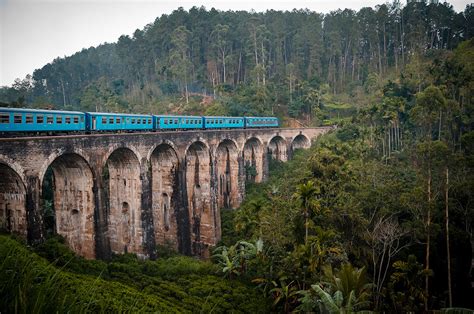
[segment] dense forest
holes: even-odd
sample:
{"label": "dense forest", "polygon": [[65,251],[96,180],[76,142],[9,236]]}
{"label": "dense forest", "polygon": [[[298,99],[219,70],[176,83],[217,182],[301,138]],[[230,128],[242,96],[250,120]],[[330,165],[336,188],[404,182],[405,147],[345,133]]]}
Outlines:
{"label": "dense forest", "polygon": [[56,59],[22,80],[18,78],[11,88],[0,88],[0,101],[7,105],[91,111],[107,111],[153,113],[229,114],[234,115],[269,114],[297,118],[305,124],[319,124],[332,117],[317,114],[326,106],[344,109],[344,105],[363,105],[380,99],[380,89],[389,78],[395,79],[401,73],[421,90],[425,73],[423,58],[441,58],[462,41],[471,38],[474,33],[474,8],[471,4],[462,12],[456,13],[449,4],[411,2],[404,6],[396,1],[373,8],[367,7],[357,11],[346,9],[323,14],[306,10],[256,12],[207,10],[195,7],[187,11],[180,8],[168,15],[163,15],[131,36],[121,36],[116,43],[85,49],[69,57]]}
{"label": "dense forest", "polygon": [[[110,261],[86,261],[72,254],[56,236],[37,247],[27,248],[4,235],[0,240],[0,278],[2,282],[0,306],[10,312],[38,307],[37,311],[78,311],[277,312],[348,313],[367,311],[394,313],[434,311],[448,308],[457,313],[471,313],[474,308],[473,270],[474,168],[474,6],[458,14],[449,5],[412,2],[403,7],[397,2],[354,11],[340,10],[324,15],[309,11],[225,12],[194,7],[189,12],[179,9],[136,32],[132,38],[123,35],[116,43],[87,49],[67,58],[56,60],[22,80],[0,90],[3,104],[11,106],[130,112],[218,114],[275,114],[289,123],[308,125],[337,124],[336,129],[318,139],[309,150],[298,151],[288,163],[271,162],[268,182],[247,185],[245,200],[237,210],[222,210],[222,240],[208,262],[175,255],[164,248],[156,261],[142,261],[131,255],[116,256]],[[41,304],[49,294],[50,307]]]}

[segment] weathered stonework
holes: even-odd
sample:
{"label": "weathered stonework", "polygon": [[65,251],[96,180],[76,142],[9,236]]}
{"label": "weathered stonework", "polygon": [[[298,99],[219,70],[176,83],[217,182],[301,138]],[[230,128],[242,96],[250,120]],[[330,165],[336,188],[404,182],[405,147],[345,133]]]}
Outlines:
{"label": "weathered stonework", "polygon": [[268,147],[268,155],[269,153],[271,159],[274,159],[278,161],[283,161],[281,162],[287,161],[288,157],[287,152],[287,144],[283,138],[279,135],[277,135],[271,139],[269,144]]}
{"label": "weathered stonework", "polygon": [[244,146],[243,153],[244,165],[248,173],[245,173],[247,181],[255,182],[257,183],[262,182],[263,178],[264,167],[265,153],[262,142],[258,138],[252,137],[246,141]]}
{"label": "weathered stonework", "polygon": [[46,172],[51,169],[53,180],[53,206],[55,213],[55,229],[75,252],[87,258],[107,258],[112,253],[131,252],[154,258],[156,244],[167,245],[185,254],[208,256],[209,248],[217,243],[221,238],[220,207],[236,208],[244,197],[246,181],[261,182],[267,178],[269,157],[285,162],[296,149],[309,147],[310,141],[331,128],[308,128],[301,129],[219,130],[202,130],[194,131],[106,134],[0,139],[0,228],[23,235],[31,242],[41,241],[44,236],[42,189]]}
{"label": "weathered stonework", "polygon": [[26,202],[26,190],[18,174],[12,169],[6,165],[0,163],[0,229],[10,232],[16,233],[25,236],[27,235],[27,220],[25,208]]}
{"label": "weathered stonework", "polygon": [[54,160],[51,166],[53,174],[53,188],[56,232],[63,236],[71,249],[81,255],[87,258],[95,258],[94,227],[94,223],[93,182],[92,172],[83,158],[75,154],[64,154]]}
{"label": "weathered stonework", "polygon": [[204,255],[209,245],[213,245],[217,243],[213,230],[214,228],[214,216],[211,211],[210,160],[210,155],[208,147],[202,141],[197,141],[190,146],[186,153],[186,177],[189,215],[190,219],[191,231],[192,251],[193,255]]}
{"label": "weathered stonework", "polygon": [[178,207],[176,203],[175,191],[178,189],[178,168],[179,164],[177,155],[174,149],[168,144],[164,143],[159,145],[153,152],[151,158],[152,182],[152,206],[155,237],[155,243],[170,246],[178,250],[178,240],[176,232],[177,228],[177,215]]}
{"label": "weathered stonework", "polygon": [[108,236],[112,252],[117,253],[124,253],[128,252],[140,254],[143,254],[143,236],[141,214],[141,194],[140,167],[138,159],[132,151],[126,148],[119,148],[111,154],[106,165],[108,172],[103,175],[108,175],[109,187],[108,192],[109,196],[108,229]]}
{"label": "weathered stonework", "polygon": [[216,175],[217,195],[217,204],[218,208],[235,208],[239,206],[238,197],[239,190],[238,187],[239,172],[238,149],[234,142],[226,139],[219,144],[216,153],[216,166],[215,166],[217,177]]}

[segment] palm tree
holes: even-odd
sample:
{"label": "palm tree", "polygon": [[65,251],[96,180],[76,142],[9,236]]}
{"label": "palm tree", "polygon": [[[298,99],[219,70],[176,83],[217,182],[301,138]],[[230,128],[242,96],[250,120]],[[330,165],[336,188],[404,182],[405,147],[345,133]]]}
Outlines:
{"label": "palm tree", "polygon": [[319,191],[319,187],[315,186],[314,181],[308,181],[308,182],[297,185],[296,193],[294,195],[295,198],[300,201],[304,216],[305,220],[305,245],[308,241],[308,227],[309,213],[310,209],[314,207],[315,203],[315,198]]}
{"label": "palm tree", "polygon": [[[316,294],[325,310],[331,313],[353,313],[368,307],[371,288],[371,284],[368,284],[366,280],[365,268],[358,269],[349,264],[344,264],[339,271],[334,272],[331,266],[324,268],[324,277],[325,281],[311,286],[313,290]],[[306,296],[300,301],[316,305],[313,298],[308,297],[308,292],[305,291],[300,294]]]}

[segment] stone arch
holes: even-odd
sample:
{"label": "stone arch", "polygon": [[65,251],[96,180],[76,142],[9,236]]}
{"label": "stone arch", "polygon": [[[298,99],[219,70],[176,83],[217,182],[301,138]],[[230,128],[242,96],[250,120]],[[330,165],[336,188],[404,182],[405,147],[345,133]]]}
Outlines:
{"label": "stone arch", "polygon": [[[90,163],[87,157],[82,150],[73,148],[75,149],[57,149],[52,152],[45,160],[41,167],[40,167],[38,176],[41,183],[43,183],[47,172],[49,170],[51,165],[55,160],[61,156],[69,154],[74,154],[81,157],[89,166]],[[94,177],[95,177],[94,169],[90,167],[89,167],[92,172]]]}
{"label": "stone arch", "polygon": [[6,164],[0,162],[0,229],[5,231],[19,234],[26,238],[27,234],[26,196],[26,188],[24,182],[18,173],[13,168]]}
{"label": "stone arch", "polygon": [[238,153],[237,146],[233,140],[225,139],[219,143],[216,152],[217,196],[217,202],[218,208],[234,208],[238,206],[238,178],[239,174]]}
{"label": "stone arch", "polygon": [[45,199],[48,198],[52,202],[52,211],[48,212],[48,208],[44,207],[43,218],[45,222],[49,221],[54,232],[64,237],[68,245],[73,251],[82,256],[88,258],[95,258],[94,199],[93,187],[94,183],[94,177],[90,166],[83,157],[75,153],[66,153],[55,158],[48,167],[41,181],[43,204],[47,206]]}
{"label": "stone arch", "polygon": [[151,160],[152,156],[155,152],[158,146],[165,145],[169,146],[174,152],[178,158],[179,159],[180,157],[178,153],[178,149],[174,142],[171,141],[166,139],[163,139],[161,143],[158,143],[152,146],[152,147],[148,152],[147,156],[147,160]]}
{"label": "stone arch", "polygon": [[115,253],[143,253],[143,236],[141,200],[142,188],[142,184],[140,178],[140,163],[136,154],[128,148],[121,147],[115,150],[110,154],[106,162],[103,175],[104,179],[104,185],[108,199],[107,207],[108,225],[108,235],[110,242],[111,251]]}
{"label": "stone arch", "polygon": [[169,244],[178,249],[177,234],[177,215],[178,205],[176,199],[178,191],[178,170],[179,162],[177,154],[174,148],[165,142],[155,147],[150,157],[150,161],[152,174],[152,208],[156,243],[164,245]]}
{"label": "stone arch", "polygon": [[189,151],[191,148],[195,148],[197,146],[193,146],[196,144],[201,147],[205,149],[207,151],[208,155],[210,151],[208,142],[204,139],[200,137],[197,137],[197,139],[189,141],[188,142],[186,145],[186,148],[184,152],[184,156],[187,156]]}
{"label": "stone arch", "polygon": [[293,138],[291,145],[291,150],[294,151],[298,149],[305,149],[310,147],[311,146],[311,142],[307,136],[301,133],[299,134]]}
{"label": "stone arch", "polygon": [[287,161],[287,147],[286,142],[283,137],[279,136],[281,135],[276,135],[269,141],[268,148],[268,153],[271,159],[274,159],[282,162]]}
{"label": "stone arch", "polygon": [[27,181],[24,168],[14,160],[10,158],[7,156],[0,154],[0,164],[3,164],[7,166],[13,170],[20,178],[23,183],[26,183]]}
{"label": "stone arch", "polygon": [[263,154],[263,145],[261,140],[255,137],[251,137],[245,142],[243,150],[243,157],[244,165],[245,169],[246,181],[255,182],[261,182],[263,178],[263,168],[264,170],[263,161],[264,163]]}
{"label": "stone arch", "polygon": [[110,145],[107,151],[103,156],[104,156],[102,160],[102,165],[106,165],[106,164],[110,159],[111,155],[115,153],[116,151],[124,149],[130,151],[136,158],[139,162],[139,164],[142,159],[142,157],[138,149],[132,145],[129,145],[127,142],[127,146],[119,145]]}
{"label": "stone arch", "polygon": [[186,186],[189,215],[190,219],[192,250],[193,254],[198,255],[206,254],[208,244],[214,245],[216,240],[214,234],[214,215],[211,211],[210,174],[210,156],[208,147],[202,141],[196,141],[189,146],[186,150],[185,158],[186,164]]}

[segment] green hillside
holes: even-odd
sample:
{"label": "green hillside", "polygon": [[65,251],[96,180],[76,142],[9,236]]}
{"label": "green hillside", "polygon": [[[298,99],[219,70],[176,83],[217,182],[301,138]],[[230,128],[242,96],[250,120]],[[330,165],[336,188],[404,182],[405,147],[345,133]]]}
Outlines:
{"label": "green hillside", "polygon": [[24,313],[133,312],[160,312],[164,313],[211,312],[257,313],[267,311],[269,305],[251,285],[235,281],[229,281],[217,276],[217,268],[208,262],[199,261],[188,257],[176,256],[154,261],[141,261],[130,255],[120,256],[109,262],[95,261],[88,261],[76,256],[54,237],[33,251],[21,243],[3,234],[0,238],[0,293],[0,311],[8,313]]}

